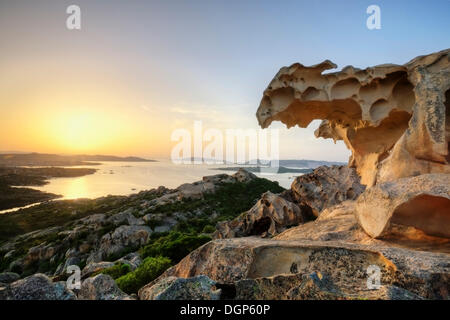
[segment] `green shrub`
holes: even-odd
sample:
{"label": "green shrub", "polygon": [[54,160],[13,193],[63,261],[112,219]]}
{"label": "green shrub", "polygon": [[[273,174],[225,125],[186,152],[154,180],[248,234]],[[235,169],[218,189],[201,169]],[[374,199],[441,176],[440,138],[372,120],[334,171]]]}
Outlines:
{"label": "green shrub", "polygon": [[132,271],[131,270],[131,266],[125,263],[118,263],[113,266],[100,271],[95,273],[94,275],[102,274],[106,274],[110,276],[114,279],[116,279],[127,274]]}
{"label": "green shrub", "polygon": [[142,257],[152,257],[163,256],[168,257],[175,263],[177,263],[192,251],[205,243],[210,241],[212,239],[210,237],[203,235],[188,234],[177,232],[170,232],[168,235],[160,237],[161,238],[154,240],[151,244],[147,245],[140,250]]}
{"label": "green shrub", "polygon": [[135,270],[127,274],[116,279],[116,283],[121,290],[128,294],[137,293],[140,288],[157,278],[160,275],[168,268],[172,265],[171,261],[168,257],[147,257],[139,267]]}
{"label": "green shrub", "polygon": [[216,230],[217,229],[213,226],[211,225],[207,225],[203,228],[202,233],[214,233]]}

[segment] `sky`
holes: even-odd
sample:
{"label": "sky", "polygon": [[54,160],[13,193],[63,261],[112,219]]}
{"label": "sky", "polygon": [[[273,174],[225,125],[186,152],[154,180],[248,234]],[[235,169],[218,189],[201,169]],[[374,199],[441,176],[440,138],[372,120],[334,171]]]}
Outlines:
{"label": "sky", "polygon": [[[279,69],[295,62],[310,65],[329,59],[341,68],[349,64],[361,68],[384,63],[402,64],[417,56],[441,50],[450,47],[450,0],[411,1],[317,0],[312,1],[214,0],[154,1],[118,0],[10,0],[0,0],[0,150],[9,150],[60,153],[84,153],[132,155],[167,159],[175,143],[170,139],[172,132],[180,127],[191,131],[195,120],[202,121],[204,128],[231,129],[257,129],[256,111],[265,88]],[[313,132],[320,122],[315,120],[307,129],[293,128],[287,130],[282,123],[273,123],[271,127],[280,130],[280,158],[347,161],[350,154],[342,142],[314,138]],[[66,29],[66,8],[74,3],[81,8],[81,30]],[[381,30],[370,30],[366,27],[367,7],[374,4],[381,8]]]}

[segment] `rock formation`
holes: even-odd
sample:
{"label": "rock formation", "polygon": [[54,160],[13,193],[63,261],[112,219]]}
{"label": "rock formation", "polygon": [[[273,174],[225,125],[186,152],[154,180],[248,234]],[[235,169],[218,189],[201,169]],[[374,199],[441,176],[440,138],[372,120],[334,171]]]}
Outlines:
{"label": "rock formation", "polygon": [[298,205],[283,198],[282,196],[274,194],[269,191],[262,195],[261,199],[249,210],[232,221],[225,221],[218,224],[214,238],[230,238],[248,236],[254,235],[273,236],[287,228],[305,222],[306,218]]}
{"label": "rock formation", "polygon": [[361,225],[368,234],[373,237],[379,237],[389,232],[389,228],[394,224],[413,226],[427,233],[427,234],[450,238],[450,174],[425,174],[414,177],[401,178],[394,182],[382,183],[370,188],[359,197],[357,201],[356,214]]}
{"label": "rock formation", "polygon": [[333,166],[329,167],[323,166],[316,169],[311,173],[297,177],[293,182],[291,188],[292,193],[297,203],[308,206],[316,217],[325,209],[346,200],[354,200],[365,190],[364,186],[360,184],[360,179],[353,168],[349,168],[345,166]]}
{"label": "rock formation", "polygon": [[343,141],[352,152],[349,165],[356,168],[363,184],[371,186],[379,182],[391,181],[398,178],[427,173],[450,173],[449,159],[450,123],[450,64],[449,59],[450,49],[428,55],[419,57],[403,65],[380,65],[362,70],[348,65],[339,72],[322,74],[326,70],[336,68],[335,64],[328,60],[316,65],[307,67],[298,63],[280,69],[265,91],[257,113],[258,122],[264,129],[274,121],[281,121],[289,127],[297,125],[306,128],[313,119],[323,119],[322,123],[315,133],[317,137],[330,138]]}
{"label": "rock formation", "polygon": [[267,192],[262,195],[260,200],[250,209],[231,221],[224,221],[219,223],[214,238],[218,239],[225,238],[242,237],[255,235],[268,236],[274,236],[289,228],[306,222],[315,219],[323,210],[346,200],[355,200],[364,190],[364,186],[360,184],[360,179],[353,168],[345,166],[336,166],[328,167],[324,166],[316,168],[313,172],[297,177],[292,184],[291,189],[278,194]]}
{"label": "rock formation", "polygon": [[142,300],[219,300],[222,290],[215,288],[216,282],[203,275],[200,275],[195,277],[184,279],[185,278],[169,277],[165,278],[156,285],[150,287],[146,286],[139,291],[139,298]]}
{"label": "rock formation", "polygon": [[[278,119],[290,127],[297,125],[306,128],[313,119],[322,119],[322,123],[314,134],[319,137],[343,140],[352,153],[349,163],[361,177],[361,183],[369,187],[358,201],[359,205],[356,213],[363,229],[374,238],[387,234],[392,223],[417,227],[429,234],[449,237],[450,208],[449,204],[450,144],[450,49],[417,58],[403,65],[381,65],[362,70],[349,66],[339,72],[323,74],[323,71],[337,67],[328,60],[308,68],[298,63],[284,68],[278,72],[265,91],[257,113],[258,120],[263,129]],[[319,189],[303,190],[310,185],[300,176],[292,187],[293,191],[313,194]],[[318,197],[317,205],[311,207],[316,216],[327,202]],[[341,181],[337,181],[345,190],[349,187]],[[401,180],[420,175],[426,176]]]}
{"label": "rock formation", "polygon": [[103,274],[98,275],[87,279],[81,284],[81,288],[78,294],[78,299],[81,300],[134,300],[130,296],[121,291],[117,286],[114,280],[110,276]]}
{"label": "rock formation", "polygon": [[[140,292],[149,292],[153,286],[160,286],[166,277],[187,278],[205,275],[218,283],[233,287],[237,294],[231,298],[246,299],[309,299],[324,298],[357,299],[389,299],[393,297],[385,292],[394,290],[406,298],[449,299],[449,267],[447,254],[426,252],[404,249],[381,242],[368,245],[332,240],[327,241],[262,239],[253,237],[215,240],[206,244],[186,257],[177,265],[169,269],[158,279],[142,288]],[[368,273],[367,268],[371,265],[377,265],[381,271],[382,290],[371,290],[366,286]],[[308,274],[319,273],[328,279],[329,285],[320,286],[315,290],[302,290],[302,287],[310,287]],[[326,294],[331,285],[333,294]],[[245,286],[244,281],[250,282],[252,286]]]}

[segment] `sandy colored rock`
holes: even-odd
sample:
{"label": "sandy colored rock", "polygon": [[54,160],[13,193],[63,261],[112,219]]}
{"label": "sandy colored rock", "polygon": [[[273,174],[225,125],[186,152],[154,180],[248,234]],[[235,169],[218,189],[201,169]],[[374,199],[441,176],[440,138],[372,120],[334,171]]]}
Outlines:
{"label": "sandy colored rock", "polygon": [[356,210],[356,215],[361,225],[368,234],[373,237],[380,237],[387,234],[392,224],[413,226],[431,235],[440,236],[450,238],[450,174],[425,174],[414,177],[398,179],[394,182],[388,182],[379,184],[366,190],[357,201]]}
{"label": "sandy colored rock", "polygon": [[352,153],[348,166],[356,168],[363,184],[371,186],[379,182],[391,181],[399,178],[428,173],[450,173],[449,159],[450,123],[450,76],[449,49],[429,55],[418,57],[403,65],[384,64],[360,70],[349,65],[338,72],[323,74],[323,71],[336,68],[335,64],[328,60],[316,65],[308,67],[298,63],[280,69],[265,91],[256,115],[261,127],[266,128],[274,121],[281,121],[289,127],[297,126],[305,128],[315,119],[324,120],[314,134],[319,137],[343,140]]}
{"label": "sandy colored rock", "polygon": [[351,283],[340,283],[339,278],[334,279],[325,274],[318,272],[313,272],[309,274],[286,274],[263,278],[241,280],[236,282],[236,299],[241,300],[369,300],[423,300],[421,297],[404,289],[391,285],[385,285],[378,289],[374,290],[367,289],[363,281]]}
{"label": "sandy colored rock", "polygon": [[87,279],[82,282],[81,288],[78,294],[78,299],[83,300],[133,300],[130,296],[121,291],[117,286],[114,280],[108,275],[102,274],[97,275],[97,276]]}
{"label": "sandy colored rock", "polygon": [[305,219],[298,205],[268,191],[262,195],[261,199],[249,210],[232,221],[226,221],[218,224],[216,233],[214,234],[214,238],[226,238],[241,237],[253,235],[273,236],[283,231],[287,228],[293,226],[303,223]]}
{"label": "sandy colored rock", "polygon": [[264,239],[254,237],[222,239],[209,242],[185,257],[180,263],[166,271],[163,275],[146,286],[151,286],[170,276],[187,278],[204,275],[217,282],[232,285],[241,280],[249,279],[270,278],[278,275],[309,274],[317,272],[327,276],[336,281],[335,285],[342,290],[358,292],[362,289],[362,284],[367,282],[367,268],[371,265],[376,265],[381,269],[381,285],[393,285],[423,298],[440,299],[448,299],[450,290],[450,255],[445,253],[419,251],[391,246],[386,243],[375,243],[368,245],[348,241],[280,240]]}
{"label": "sandy colored rock", "polygon": [[317,217],[323,209],[333,206],[347,200],[354,200],[364,191],[365,187],[360,183],[360,179],[355,170],[346,166],[322,166],[317,168],[312,172],[298,177],[294,180],[291,186],[292,193],[297,203],[306,205],[311,209],[313,214]]}

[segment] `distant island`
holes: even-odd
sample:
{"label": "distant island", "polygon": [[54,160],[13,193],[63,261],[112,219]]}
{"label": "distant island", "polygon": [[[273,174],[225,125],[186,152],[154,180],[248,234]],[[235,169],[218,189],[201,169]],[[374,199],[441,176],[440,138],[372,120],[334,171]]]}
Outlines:
{"label": "distant island", "polygon": [[[312,172],[312,168],[286,168],[288,167],[279,166],[277,172],[275,173],[308,173]],[[250,167],[244,166],[245,170],[249,172],[256,173],[262,172],[266,169],[268,169],[271,167],[263,166]],[[212,170],[231,171],[235,171],[239,169],[240,168],[235,166],[233,167],[213,168],[210,169]]]}
{"label": "distant island", "polygon": [[[320,166],[344,165],[347,163],[343,162],[338,162],[318,160],[312,160],[302,159],[298,160],[290,159],[285,160],[278,160],[278,166],[282,167],[286,167],[307,168],[314,169]],[[269,166],[271,165],[271,161],[258,159],[248,161],[246,165]]]}
{"label": "distant island", "polygon": [[61,155],[37,153],[15,153],[13,154],[0,154],[0,166],[9,166],[7,167],[16,166],[68,166],[91,165],[100,165],[96,161],[140,162],[157,162],[153,160],[136,157],[122,157],[107,155]]}

